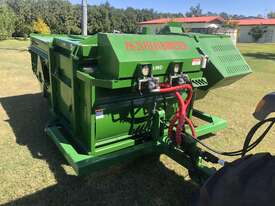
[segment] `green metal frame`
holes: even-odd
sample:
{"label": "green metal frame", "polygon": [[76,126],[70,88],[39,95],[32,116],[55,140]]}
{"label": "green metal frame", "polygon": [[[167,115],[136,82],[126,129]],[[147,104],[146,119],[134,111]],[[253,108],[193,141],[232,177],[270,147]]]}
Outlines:
{"label": "green metal frame", "polygon": [[57,126],[52,126],[45,129],[48,136],[50,136],[61,152],[75,171],[77,175],[83,175],[111,165],[122,161],[129,160],[142,155],[151,153],[156,152],[156,147],[159,146],[152,142],[141,144],[131,147],[126,148],[121,150],[98,156],[81,154],[77,152],[77,151],[73,146],[59,130]]}
{"label": "green metal frame", "polygon": [[[199,137],[212,133],[214,133],[227,127],[227,121],[216,116],[205,113],[198,110],[194,109],[192,115],[208,123],[201,125],[198,127],[196,129],[197,136]],[[190,135],[191,134],[190,129],[187,129],[187,131]]]}
{"label": "green metal frame", "polygon": [[[127,145],[125,147],[117,148],[114,144],[110,145],[115,151],[113,152],[109,150],[107,154],[101,153],[103,154],[98,153],[94,155],[81,154],[74,148],[72,143],[61,133],[58,126],[50,126],[45,129],[48,136],[50,136],[61,152],[75,171],[77,175],[83,175],[111,165],[117,163],[133,159],[139,156],[152,153],[168,153],[169,156],[175,156],[176,149],[170,148],[168,144],[160,141],[152,141],[145,143],[131,146]],[[199,137],[203,136],[203,135],[215,132],[226,127],[227,125],[226,121],[222,119],[215,116],[204,113],[194,109],[193,115],[209,123],[196,127],[196,131]],[[182,155],[180,158],[176,157],[175,159],[186,167],[190,167],[190,163],[186,163],[186,157]],[[201,168],[209,173],[209,172],[203,165],[199,160],[198,163],[198,167]]]}
{"label": "green metal frame", "polygon": [[78,153],[76,149],[73,146],[59,130],[58,126],[52,126],[45,129],[48,136],[50,136],[58,148],[75,171],[77,175],[82,175],[90,173],[91,171],[95,171],[99,169],[110,165],[116,163],[132,159],[138,156],[155,152],[156,144],[150,142],[143,144],[138,145],[114,152],[98,156],[88,155]]}
{"label": "green metal frame", "polygon": [[[32,68],[49,100],[50,108],[54,121],[45,130],[74,169],[79,176],[116,163],[129,160],[145,154],[154,153],[165,153],[185,167],[191,172],[192,179],[203,180],[214,172],[204,165],[202,159],[202,152],[190,134],[190,130],[187,126],[183,145],[177,146],[167,136],[167,129],[169,121],[176,112],[178,105],[174,96],[170,94],[162,95],[146,91],[135,91],[141,78],[148,78],[141,74],[140,65],[149,64],[153,77],[157,77],[160,83],[167,82],[175,63],[185,64],[181,71],[191,80],[194,90],[194,100],[201,98],[212,88],[227,85],[248,74],[251,70],[231,41],[229,37],[192,34],[181,34],[181,29],[175,24],[170,24],[166,31],[162,31],[164,35],[111,34],[101,33],[87,37],[78,36],[32,35],[30,50],[32,61]],[[227,126],[226,121],[215,116],[196,110],[191,106],[189,114],[190,119],[194,116],[207,122],[195,128],[198,137],[217,132]],[[207,68],[201,68],[197,61],[203,55],[208,56]],[[187,95],[186,91],[182,91],[183,99]]]}

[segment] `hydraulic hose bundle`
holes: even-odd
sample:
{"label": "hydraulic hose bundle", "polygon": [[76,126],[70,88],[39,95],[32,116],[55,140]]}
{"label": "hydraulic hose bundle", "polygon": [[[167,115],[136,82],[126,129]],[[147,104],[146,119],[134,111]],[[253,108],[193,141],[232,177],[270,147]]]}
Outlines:
{"label": "hydraulic hose bundle", "polygon": [[[192,122],[189,118],[187,114],[188,108],[191,102],[193,94],[193,89],[191,84],[184,84],[176,86],[172,86],[167,83],[163,83],[165,84],[160,84],[160,88],[156,91],[162,93],[167,93],[174,92],[176,96],[178,101],[179,107],[176,113],[172,118],[169,125],[168,130],[168,136],[173,139],[173,130],[176,125],[176,133],[175,137],[177,146],[182,144],[182,131],[184,128],[185,121],[191,129],[192,134],[192,138],[207,149],[217,154],[225,156],[237,156],[239,155],[244,156],[248,152],[254,148],[263,140],[266,135],[270,130],[275,123],[275,118],[267,119],[256,124],[249,132],[246,137],[243,148],[240,150],[228,152],[222,152],[214,149],[205,144],[197,138],[197,134],[196,134],[194,126]],[[250,144],[251,140],[258,129],[268,122],[271,123],[265,130],[254,142]],[[180,92],[180,91],[185,90],[187,91],[187,96],[184,101]]]}
{"label": "hydraulic hose bundle", "polygon": [[[187,111],[192,99],[193,93],[193,89],[191,84],[184,84],[176,86],[172,86],[169,84],[161,84],[159,89],[158,92],[163,93],[165,93],[174,92],[176,96],[178,101],[179,107],[176,113],[172,118],[169,125],[168,130],[168,135],[171,139],[173,136],[173,129],[177,121],[176,130],[176,141],[177,145],[181,145],[182,141],[182,139],[181,134],[184,127],[185,121],[191,129],[192,135],[195,139],[197,137],[194,126],[191,120],[188,118]],[[183,100],[182,96],[180,93],[181,90],[186,90],[188,95],[187,96],[186,100]]]}

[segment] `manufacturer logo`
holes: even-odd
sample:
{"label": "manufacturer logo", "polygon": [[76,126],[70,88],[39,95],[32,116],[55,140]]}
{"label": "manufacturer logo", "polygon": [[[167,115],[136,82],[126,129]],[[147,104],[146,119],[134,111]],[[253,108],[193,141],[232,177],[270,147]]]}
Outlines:
{"label": "manufacturer logo", "polygon": [[141,41],[134,41],[136,42],[125,41],[125,46],[126,50],[139,51],[148,51],[167,50],[185,50],[188,48],[186,44],[184,42],[178,41],[167,41],[159,42]]}

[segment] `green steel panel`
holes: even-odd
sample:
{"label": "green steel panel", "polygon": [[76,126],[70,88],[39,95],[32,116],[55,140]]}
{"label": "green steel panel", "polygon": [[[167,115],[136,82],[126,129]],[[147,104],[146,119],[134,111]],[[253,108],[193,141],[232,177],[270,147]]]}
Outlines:
{"label": "green steel panel", "polygon": [[99,169],[104,168],[113,164],[133,159],[140,156],[151,153],[157,152],[156,148],[157,144],[153,142],[149,142],[133,146],[114,152],[100,156],[88,155],[83,154],[79,153],[59,130],[57,127],[49,127],[44,131],[50,136],[61,152],[70,164],[74,169],[77,175],[82,175],[90,173]]}
{"label": "green steel panel", "polygon": [[192,65],[192,59],[201,57],[196,49],[194,40],[186,36],[172,35],[145,35],[123,34],[104,34],[100,33],[98,36],[98,51],[101,55],[99,62],[99,68],[107,78],[113,79],[126,78],[132,78],[135,74],[137,68],[139,64],[152,64],[153,75],[162,75],[166,74],[169,66],[172,62],[183,62],[183,70],[184,72],[200,70],[200,65]]}
{"label": "green steel panel", "polygon": [[208,87],[216,86],[222,86],[230,84],[244,76],[250,74],[252,71],[250,67],[246,62],[244,58],[239,51],[234,45],[230,37],[221,35],[201,35],[199,34],[195,36],[198,42],[198,46],[202,51],[202,52],[208,56],[209,62],[208,67],[204,71],[204,76],[208,81],[209,84]]}
{"label": "green steel panel", "polygon": [[133,146],[135,145],[135,141],[132,139],[128,139],[120,141],[119,141],[115,143],[111,144],[107,144],[106,146],[102,146],[98,148],[96,148],[95,153],[95,155],[99,156],[100,155],[111,153],[115,151],[116,151],[127,148],[128,147]]}

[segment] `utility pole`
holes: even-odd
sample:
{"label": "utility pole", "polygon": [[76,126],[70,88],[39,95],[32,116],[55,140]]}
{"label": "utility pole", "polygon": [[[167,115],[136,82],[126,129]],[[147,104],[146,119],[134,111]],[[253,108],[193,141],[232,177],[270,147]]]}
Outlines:
{"label": "utility pole", "polygon": [[87,0],[82,0],[82,35],[87,36]]}

